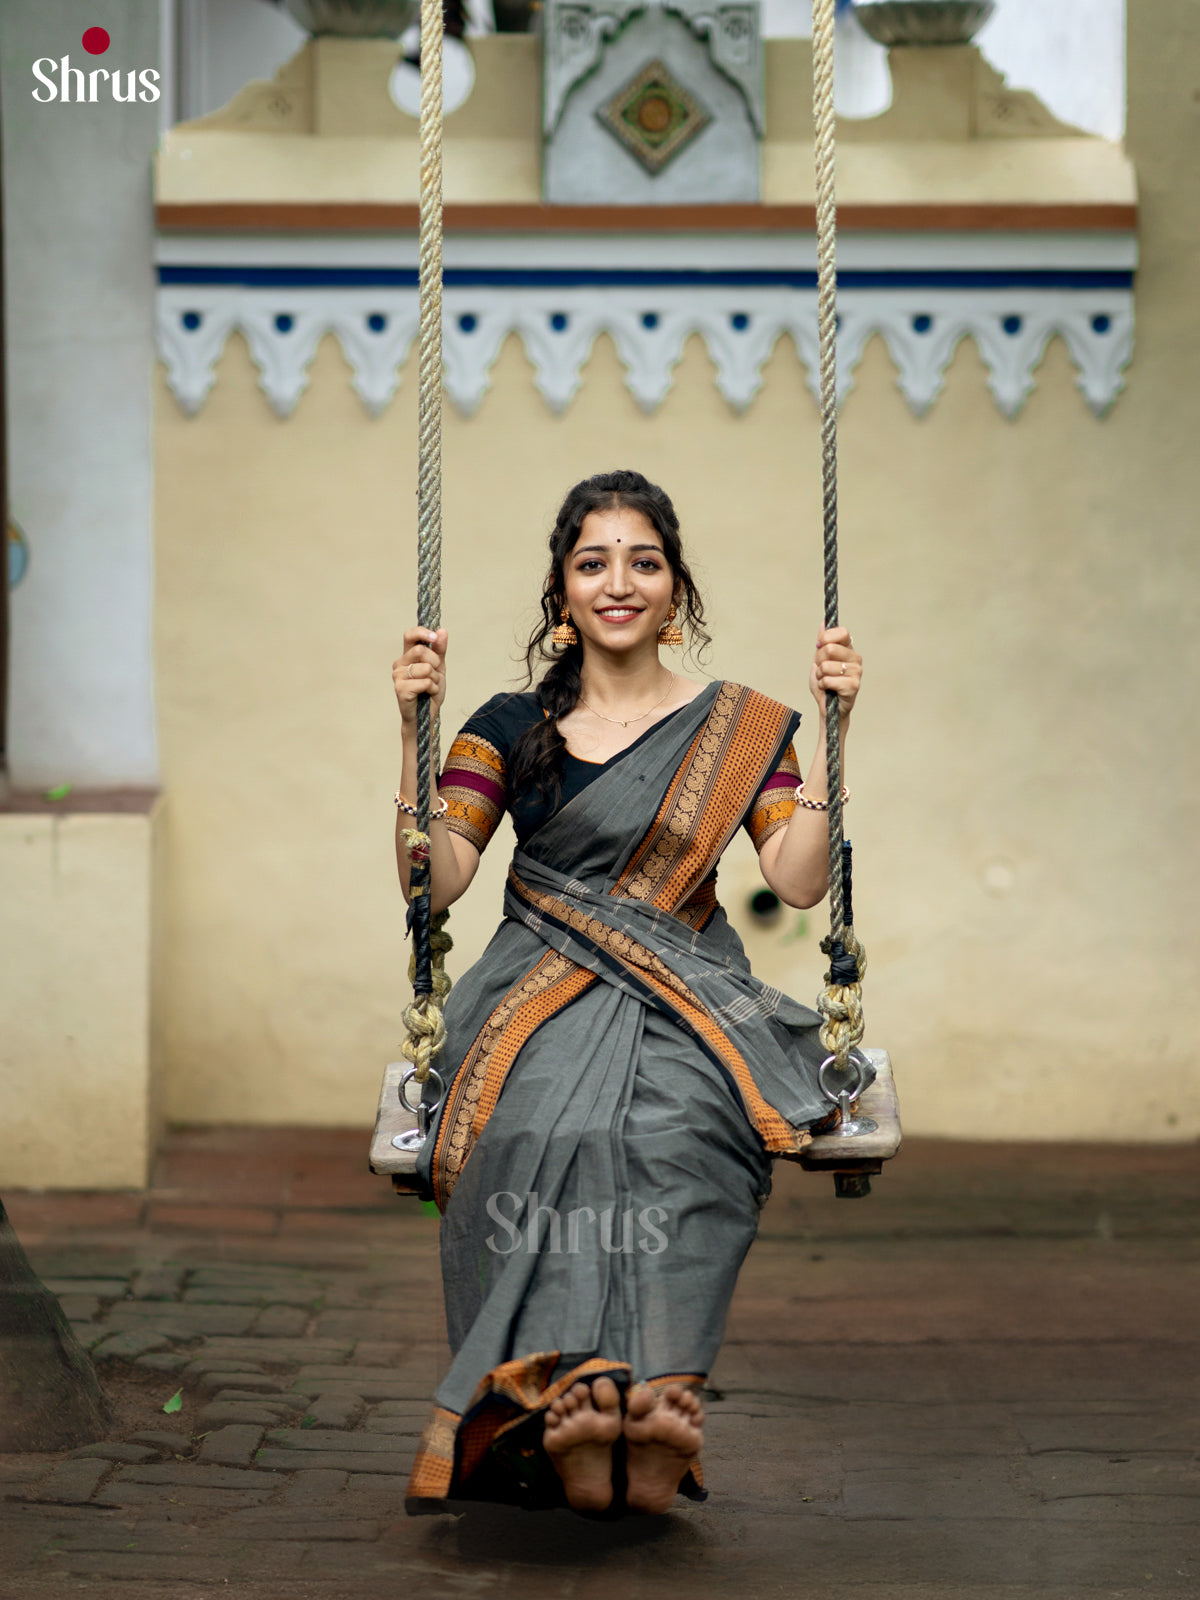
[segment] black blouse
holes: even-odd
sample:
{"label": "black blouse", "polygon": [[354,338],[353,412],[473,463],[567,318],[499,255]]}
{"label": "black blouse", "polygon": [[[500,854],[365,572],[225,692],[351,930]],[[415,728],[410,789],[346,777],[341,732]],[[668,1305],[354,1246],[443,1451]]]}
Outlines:
{"label": "black blouse", "polygon": [[[509,759],[518,736],[545,716],[533,691],[496,694],[470,717],[452,743],[439,783],[440,795],[448,802],[447,825],[483,851],[506,810],[511,814],[518,841],[522,845],[561,806],[582,792],[593,780],[618,761],[623,760],[666,720],[677,714],[681,707],[654,722],[634,742],[604,762],[587,761],[565,751],[562,764],[560,797],[555,804],[530,791],[514,794],[508,781]],[[777,767],[761,787],[745,824],[757,849],[789,819],[795,809],[794,792],[801,778],[793,746],[789,744]]]}

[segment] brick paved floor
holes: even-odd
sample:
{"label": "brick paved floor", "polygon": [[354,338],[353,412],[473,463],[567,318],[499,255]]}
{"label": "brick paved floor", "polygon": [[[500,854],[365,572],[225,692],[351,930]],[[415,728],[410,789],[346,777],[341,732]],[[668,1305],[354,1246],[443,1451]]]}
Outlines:
{"label": "brick paved floor", "polygon": [[365,1136],[348,1132],[243,1129],[178,1132],[167,1141],[146,1195],[6,1195],[15,1226],[97,1362],[116,1409],[109,1442],[67,1455],[0,1457],[0,1599],[175,1600],[209,1588],[249,1600],[501,1595],[543,1597],[803,1596],[807,1600],[1195,1600],[1200,1594],[1200,1169],[1197,1149],[969,1146],[912,1141],[866,1201],[834,1201],[829,1182],[784,1166],[736,1296],[708,1404],[707,1501],[660,1518],[602,1526],[562,1513],[530,1515],[480,1506],[453,1517],[406,1519],[402,1492],[430,1391],[446,1364],[434,1219],[364,1171]]}

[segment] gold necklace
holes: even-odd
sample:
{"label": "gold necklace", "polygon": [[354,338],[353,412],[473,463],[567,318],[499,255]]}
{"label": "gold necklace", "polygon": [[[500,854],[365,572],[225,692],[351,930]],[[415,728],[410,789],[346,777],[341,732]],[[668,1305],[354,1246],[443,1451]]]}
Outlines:
{"label": "gold necklace", "polygon": [[630,723],[642,720],[649,715],[662,704],[669,695],[674,685],[675,676],[672,672],[667,690],[659,701],[642,713],[624,720],[607,716],[599,712],[588,703],[581,694],[577,697],[579,702],[600,719],[619,724],[623,727],[627,727]]}

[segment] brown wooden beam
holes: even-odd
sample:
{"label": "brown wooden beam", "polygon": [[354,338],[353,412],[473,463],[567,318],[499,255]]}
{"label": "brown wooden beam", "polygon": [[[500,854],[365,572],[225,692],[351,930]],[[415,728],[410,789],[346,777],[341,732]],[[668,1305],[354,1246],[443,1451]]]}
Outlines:
{"label": "brown wooden beam", "polygon": [[[450,203],[445,208],[446,231],[524,233],[813,232],[816,225],[813,205],[548,206],[535,203]],[[1020,231],[1134,231],[1138,223],[1137,205],[1117,203],[972,203],[847,203],[839,207],[838,218],[842,231],[914,231],[997,232]],[[161,232],[341,232],[416,233],[418,216],[416,203],[332,202],[160,202],[156,221]]]}

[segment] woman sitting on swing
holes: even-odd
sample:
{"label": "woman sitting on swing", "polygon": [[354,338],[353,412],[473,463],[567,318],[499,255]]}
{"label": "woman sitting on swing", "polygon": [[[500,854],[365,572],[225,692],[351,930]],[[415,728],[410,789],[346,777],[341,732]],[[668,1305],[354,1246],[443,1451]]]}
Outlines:
{"label": "woman sitting on swing", "polygon": [[[660,661],[660,643],[680,644],[679,609],[695,642],[709,639],[669,497],[637,472],[619,471],[586,479],[567,494],[550,539],[551,563],[526,661],[553,660],[533,692],[496,695],[468,720],[446,758],[429,833],[433,911],[463,895],[505,808],[517,831],[500,926],[482,957],[456,984],[446,1003],[445,1100],[419,1157],[419,1172],[442,1210],[441,1251],[452,1366],[439,1388],[409,1484],[409,1510],[439,1510],[447,1499],[484,1499],[602,1514],[667,1511],[677,1492],[701,1499],[702,1386],[718,1350],[734,1285],[770,1185],[771,1157],[801,1150],[831,1108],[818,1086],[818,1016],[756,979],[715,895],[716,863],[740,825],[751,833],[766,883],[791,907],[813,907],[829,887],[824,728],[803,786],[792,745],[799,714],[735,682],[693,683]],[[404,724],[403,797],[416,795],[416,699],[444,700],[446,631],[410,629],[392,674]],[[848,718],[860,685],[861,662],[844,627],[821,631],[808,682],[823,719],[827,689]],[[410,857],[398,831],[399,876],[407,894]]]}

